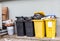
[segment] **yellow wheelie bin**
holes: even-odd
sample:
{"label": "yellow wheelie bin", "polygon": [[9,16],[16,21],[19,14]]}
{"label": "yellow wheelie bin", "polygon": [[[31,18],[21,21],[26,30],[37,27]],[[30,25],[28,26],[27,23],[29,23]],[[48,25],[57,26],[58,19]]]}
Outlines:
{"label": "yellow wheelie bin", "polygon": [[45,33],[44,30],[44,20],[34,20],[33,19],[34,23],[35,35],[36,38],[44,38]]}
{"label": "yellow wheelie bin", "polygon": [[56,32],[56,19],[50,19],[52,20],[49,19],[44,21],[46,22],[46,37],[49,38],[55,38]]}

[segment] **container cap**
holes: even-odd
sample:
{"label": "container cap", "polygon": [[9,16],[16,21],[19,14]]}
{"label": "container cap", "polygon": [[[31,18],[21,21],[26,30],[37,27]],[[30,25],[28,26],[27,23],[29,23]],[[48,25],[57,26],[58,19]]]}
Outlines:
{"label": "container cap", "polygon": [[17,19],[17,21],[24,21],[24,17],[22,16],[20,17],[16,17]]}
{"label": "container cap", "polygon": [[34,14],[40,14],[44,16],[45,16],[45,13],[42,11],[38,12],[34,12]]}
{"label": "container cap", "polygon": [[40,14],[45,16],[45,13],[42,11],[39,12]]}

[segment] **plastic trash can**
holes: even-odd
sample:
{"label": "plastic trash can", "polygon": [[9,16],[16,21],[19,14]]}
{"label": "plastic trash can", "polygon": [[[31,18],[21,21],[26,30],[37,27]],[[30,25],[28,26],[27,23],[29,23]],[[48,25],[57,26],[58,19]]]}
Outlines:
{"label": "plastic trash can", "polygon": [[26,32],[26,36],[30,36],[30,37],[34,36],[34,32],[33,23],[32,21],[25,21],[25,26]]}
{"label": "plastic trash can", "polygon": [[34,36],[34,29],[32,19],[31,17],[25,17],[25,23],[26,35],[27,36],[31,37]]}
{"label": "plastic trash can", "polygon": [[17,31],[17,35],[20,36],[24,36],[25,34],[25,27],[24,18],[22,17],[16,17],[17,19],[16,23]]}
{"label": "plastic trash can", "polygon": [[24,22],[22,21],[16,21],[17,31],[17,35],[20,36],[24,36],[25,35],[25,31],[24,33],[25,29],[24,26]]}
{"label": "plastic trash can", "polygon": [[45,34],[44,29],[44,20],[32,20],[34,21],[34,25],[35,33],[35,37],[40,38],[44,38]]}
{"label": "plastic trash can", "polygon": [[8,35],[13,35],[14,33],[14,27],[12,26],[8,27],[7,26]]}
{"label": "plastic trash can", "polygon": [[47,19],[49,20],[45,20],[46,24],[46,37],[51,38],[55,38],[56,32],[56,19],[51,19],[53,20]]}

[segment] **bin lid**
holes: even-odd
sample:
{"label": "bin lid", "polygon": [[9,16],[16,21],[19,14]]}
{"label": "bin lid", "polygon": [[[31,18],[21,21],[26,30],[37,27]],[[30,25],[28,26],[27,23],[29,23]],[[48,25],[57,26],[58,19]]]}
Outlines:
{"label": "bin lid", "polygon": [[45,15],[44,11],[41,11],[39,12],[40,14],[45,16]]}
{"label": "bin lid", "polygon": [[17,19],[17,21],[24,21],[24,17],[22,16],[20,17],[16,17]]}
{"label": "bin lid", "polygon": [[17,16],[19,17],[15,17],[18,18],[25,18],[22,16]]}

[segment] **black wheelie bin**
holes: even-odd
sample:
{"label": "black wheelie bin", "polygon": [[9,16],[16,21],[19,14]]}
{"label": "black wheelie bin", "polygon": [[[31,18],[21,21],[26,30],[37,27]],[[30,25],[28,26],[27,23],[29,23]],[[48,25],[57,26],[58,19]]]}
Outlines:
{"label": "black wheelie bin", "polygon": [[25,30],[24,19],[23,17],[16,17],[17,19],[16,23],[17,31],[17,35],[20,36],[24,36],[25,34]]}
{"label": "black wheelie bin", "polygon": [[34,34],[34,29],[32,19],[31,17],[25,17],[25,24],[26,36],[31,37],[32,37],[36,34]]}

